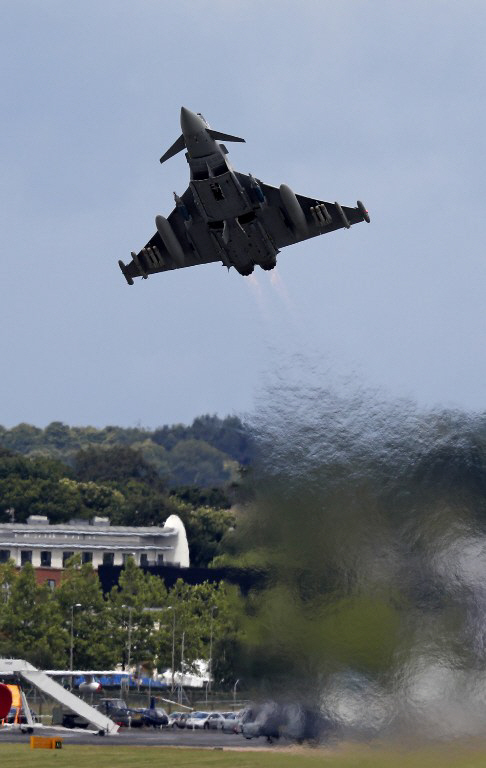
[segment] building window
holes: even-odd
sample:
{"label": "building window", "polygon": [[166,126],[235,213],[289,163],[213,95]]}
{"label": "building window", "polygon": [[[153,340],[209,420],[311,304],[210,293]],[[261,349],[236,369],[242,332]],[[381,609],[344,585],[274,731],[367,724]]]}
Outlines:
{"label": "building window", "polygon": [[65,567],[68,560],[72,557],[73,557],[74,553],[73,551],[64,551],[63,553],[63,557],[62,561],[63,563],[63,567]]}
{"label": "building window", "polygon": [[131,553],[124,553],[122,556],[122,561],[124,566],[127,565],[128,561],[130,558],[134,558],[134,555]]}
{"label": "building window", "polygon": [[0,549],[0,563],[6,563],[10,558],[10,550],[4,549]]}
{"label": "building window", "polygon": [[32,551],[30,550],[23,550],[25,551],[21,551],[21,564],[22,566],[26,564],[27,563],[32,563]]}
{"label": "building window", "polygon": [[84,551],[82,555],[82,563],[84,564],[88,563],[92,563],[93,559],[93,553],[88,551]]}
{"label": "building window", "polygon": [[148,566],[148,556],[146,553],[142,553],[140,557],[140,566]]}
{"label": "building window", "polygon": [[49,589],[54,590],[56,586],[56,583],[54,579],[48,579],[46,582],[47,585]]}
{"label": "building window", "polygon": [[103,554],[103,565],[113,565],[114,563],[114,553],[112,552],[106,552],[104,553]]}
{"label": "building window", "polygon": [[40,563],[41,567],[50,567],[51,565],[51,552],[49,551],[41,551],[40,556]]}
{"label": "building window", "polygon": [[157,557],[157,565],[163,565],[164,563],[164,555],[162,554],[158,554]]}

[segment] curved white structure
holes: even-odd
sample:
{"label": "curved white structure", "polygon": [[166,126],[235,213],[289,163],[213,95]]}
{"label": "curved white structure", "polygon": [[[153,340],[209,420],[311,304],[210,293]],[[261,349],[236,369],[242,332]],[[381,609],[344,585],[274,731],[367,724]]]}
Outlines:
{"label": "curved white structure", "polygon": [[181,567],[189,567],[190,562],[189,557],[189,549],[185,527],[181,519],[177,515],[173,514],[168,517],[165,523],[166,527],[170,528],[176,532],[176,542],[174,545],[171,555],[171,559],[174,564],[177,564]]}
{"label": "curved white structure", "polygon": [[186,532],[182,520],[176,515],[171,515],[162,526],[125,526],[111,525],[108,518],[95,517],[91,520],[72,520],[68,523],[50,524],[46,516],[31,515],[25,523],[0,523],[0,563],[13,559],[17,568],[29,561],[42,577],[40,581],[49,580],[58,584],[67,560],[74,554],[80,554],[83,563],[91,563],[95,570],[102,565],[122,566],[132,557],[139,566],[170,565],[189,566],[189,553]]}

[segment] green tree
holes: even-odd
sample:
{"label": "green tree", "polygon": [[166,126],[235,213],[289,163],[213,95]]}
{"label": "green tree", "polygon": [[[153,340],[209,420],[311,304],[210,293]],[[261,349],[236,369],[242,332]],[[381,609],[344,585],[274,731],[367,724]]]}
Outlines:
{"label": "green tree", "polygon": [[129,479],[138,481],[163,491],[164,486],[154,467],[145,460],[140,450],[122,446],[115,446],[108,448],[99,448],[91,447],[81,451],[76,455],[74,464],[76,475],[79,480],[103,483],[111,482],[123,486]]}
{"label": "green tree", "polygon": [[[61,584],[54,592],[54,598],[61,616],[63,629],[71,641],[71,631],[73,640],[73,665],[78,668],[96,668],[111,667],[118,662],[118,656],[116,643],[109,629],[110,611],[107,603],[103,596],[97,574],[90,563],[81,565],[79,555],[75,555],[68,561]],[[67,665],[69,661],[69,654],[63,663]]]}
{"label": "green tree", "polygon": [[204,508],[193,509],[185,505],[180,505],[177,514],[179,514],[185,525],[190,547],[191,565],[205,567],[209,565],[215,556],[220,555],[222,542],[227,533],[231,531],[235,524],[235,515],[233,510]]}
{"label": "green tree", "polygon": [[152,608],[164,608],[167,599],[165,587],[161,580],[150,574],[146,574],[137,566],[132,557],[128,559],[121,573],[118,586],[111,591],[109,601],[110,612],[109,617],[110,631],[115,641],[118,661],[123,666],[142,665],[147,668],[154,667],[155,647],[155,637],[154,628],[157,617],[157,611],[153,612]]}
{"label": "green tree", "polygon": [[178,442],[168,455],[171,473],[171,484],[175,486],[180,485],[194,485],[202,487],[210,487],[227,484],[231,481],[233,468],[226,455],[202,440],[189,439]]}
{"label": "green tree", "polygon": [[157,637],[157,664],[160,669],[172,667],[172,657],[174,657],[174,670],[197,671],[196,662],[204,659],[209,667],[211,662],[213,677],[217,681],[233,679],[232,669],[239,646],[241,636],[240,631],[243,612],[242,601],[237,589],[228,586],[223,583],[215,585],[208,582],[198,585],[190,585],[179,579],[167,595],[168,607],[165,614],[165,621],[161,621]]}
{"label": "green tree", "polygon": [[63,625],[62,616],[50,590],[45,586],[36,585],[35,572],[31,564],[27,563],[11,583],[10,597],[2,609],[0,616],[1,640],[0,653],[4,655],[23,658],[41,668],[47,668],[62,665],[65,661],[68,642],[68,635]]}

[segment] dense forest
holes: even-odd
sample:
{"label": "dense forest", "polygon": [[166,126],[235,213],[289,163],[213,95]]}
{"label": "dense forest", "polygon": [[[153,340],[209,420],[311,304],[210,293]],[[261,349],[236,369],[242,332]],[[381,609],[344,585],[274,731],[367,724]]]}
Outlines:
{"label": "dense forest", "polygon": [[130,448],[140,453],[169,488],[184,486],[197,486],[203,488],[222,487],[234,480],[239,466],[246,466],[251,462],[254,451],[250,434],[238,418],[232,415],[222,419],[214,415],[205,415],[196,418],[190,426],[180,424],[159,427],[153,430],[110,426],[100,429],[89,427],[72,427],[60,422],[53,422],[43,429],[24,423],[8,429],[0,425],[0,447],[31,457],[44,457],[56,459],[73,468],[80,460],[80,452],[95,449]]}
{"label": "dense forest", "polygon": [[140,429],[71,427],[56,421],[43,430],[25,423],[8,430],[0,426],[0,522],[24,522],[30,514],[45,514],[53,524],[75,518],[88,519],[96,515],[107,516],[114,525],[161,525],[171,513],[179,514],[186,527],[193,566],[206,566],[220,553],[220,545],[225,535],[234,525],[234,515],[230,508],[232,489],[239,482],[239,469],[250,462],[253,448],[249,436],[239,419],[232,417],[203,416],[194,420],[192,426],[165,426],[152,431]]}

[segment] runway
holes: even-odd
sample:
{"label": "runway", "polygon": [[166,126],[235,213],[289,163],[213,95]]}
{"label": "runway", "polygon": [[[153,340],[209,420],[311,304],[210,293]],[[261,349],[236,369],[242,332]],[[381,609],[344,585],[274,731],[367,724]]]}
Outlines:
{"label": "runway", "polygon": [[[160,729],[146,728],[136,729],[120,728],[117,734],[106,736],[101,736],[96,733],[79,729],[69,729],[42,727],[35,729],[35,735],[61,738],[65,744],[93,745],[102,746],[150,746],[205,747],[215,749],[233,748],[242,749],[255,746],[272,748],[276,744],[269,744],[264,737],[253,739],[246,739],[240,734],[227,734],[220,731],[189,730],[183,729]],[[1,727],[0,732],[0,743],[29,743],[31,734],[21,732],[18,728]]]}

